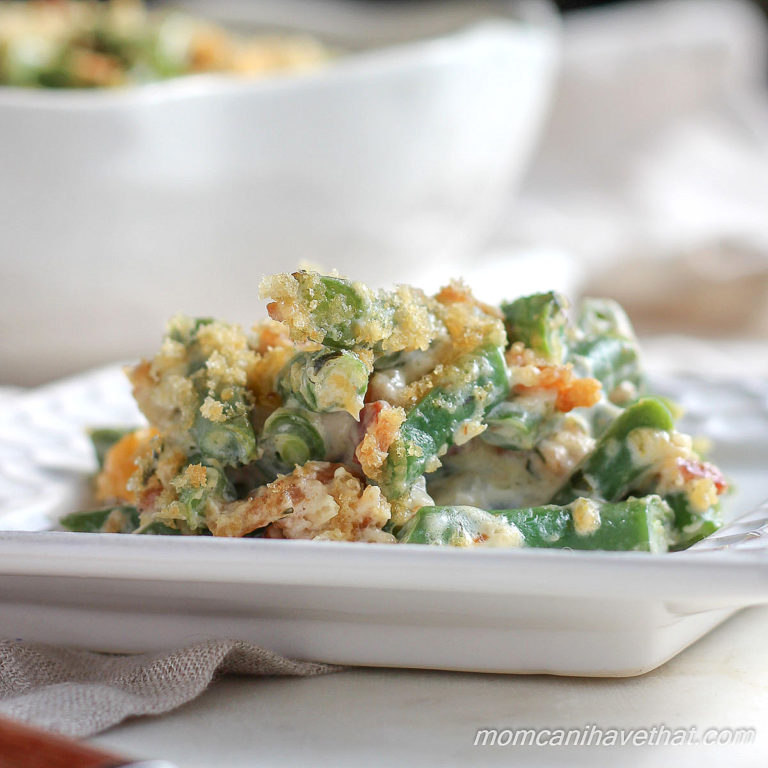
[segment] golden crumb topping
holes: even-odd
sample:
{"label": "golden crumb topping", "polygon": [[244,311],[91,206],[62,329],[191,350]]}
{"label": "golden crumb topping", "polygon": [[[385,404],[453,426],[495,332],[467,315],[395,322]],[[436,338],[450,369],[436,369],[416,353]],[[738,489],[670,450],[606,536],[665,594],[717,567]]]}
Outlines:
{"label": "golden crumb topping", "polygon": [[374,291],[362,283],[346,281],[335,276],[326,278],[308,270],[291,274],[280,274],[267,277],[261,283],[260,296],[274,300],[266,306],[271,319],[287,324],[293,341],[327,343],[329,337],[344,335],[346,348],[371,348],[377,344],[385,352],[411,350],[425,350],[443,329],[436,315],[436,302],[419,289],[404,285],[399,286],[393,291]]}
{"label": "golden crumb topping", "polygon": [[208,515],[207,525],[215,536],[239,537],[270,524],[270,535],[284,538],[350,541],[394,541],[393,537],[381,530],[391,517],[389,505],[377,486],[368,486],[341,465],[324,462],[310,462],[258,489],[247,499],[231,503]]}
{"label": "golden crumb topping", "polygon": [[355,450],[355,456],[366,476],[378,482],[381,478],[381,471],[390,449],[406,416],[405,411],[399,407],[394,407],[383,401],[377,401],[366,406],[364,411],[362,420],[365,427],[365,434]]}
{"label": "golden crumb topping", "polygon": [[250,402],[239,395],[244,389],[257,363],[257,354],[249,345],[247,336],[238,325],[214,321],[202,322],[180,315],[171,319],[159,353],[150,361],[143,361],[127,371],[136,401],[146,417],[168,444],[187,450],[192,445],[189,433],[199,415],[216,424],[249,412]]}
{"label": "golden crumb topping", "polygon": [[435,298],[439,308],[438,313],[452,341],[454,356],[470,351],[483,344],[494,344],[503,347],[506,343],[506,334],[501,311],[476,299],[466,284],[459,280],[454,280],[440,290]]}

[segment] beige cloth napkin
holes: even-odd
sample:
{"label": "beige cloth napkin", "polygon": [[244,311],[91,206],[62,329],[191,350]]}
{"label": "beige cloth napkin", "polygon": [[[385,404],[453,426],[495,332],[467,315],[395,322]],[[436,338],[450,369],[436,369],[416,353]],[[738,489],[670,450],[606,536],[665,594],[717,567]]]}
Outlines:
{"label": "beige cloth napkin", "polygon": [[263,676],[312,676],[336,671],[342,668],[322,664],[290,660],[267,650],[238,641],[212,641],[170,652],[129,655],[115,655],[11,641],[0,641],[0,714],[73,737],[86,737],[104,730],[132,716],[155,715],[170,711],[199,696],[217,675],[232,674]]}

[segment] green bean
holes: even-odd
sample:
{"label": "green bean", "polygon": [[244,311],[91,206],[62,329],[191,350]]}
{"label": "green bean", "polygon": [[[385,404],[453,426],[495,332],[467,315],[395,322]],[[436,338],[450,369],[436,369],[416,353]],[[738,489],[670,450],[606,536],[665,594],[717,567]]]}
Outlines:
{"label": "green bean", "polygon": [[[220,506],[234,500],[236,496],[235,488],[229,480],[221,463],[208,457],[193,456],[185,469],[181,471],[173,483],[177,488],[177,499],[173,506],[190,530],[197,533],[207,530],[205,519],[207,511],[210,505]],[[188,470],[198,465],[205,468],[205,483],[192,482],[187,475]],[[136,532],[144,533],[147,527],[143,527]],[[148,525],[155,525],[158,521],[153,521]]]}
{"label": "green bean", "polygon": [[607,396],[614,392],[619,385],[625,382],[632,384],[634,391],[641,391],[645,385],[640,366],[638,346],[634,341],[622,338],[605,336],[592,339],[586,339],[573,343],[569,353],[569,361],[574,363],[576,370],[583,376],[590,376],[599,380]]}
{"label": "green bean", "polygon": [[554,292],[550,292],[522,297],[512,302],[504,302],[501,306],[504,315],[507,334],[510,343],[521,342],[549,361],[555,363],[563,362],[566,350],[566,340],[567,318],[566,313],[567,303],[563,297]]}
{"label": "green bean", "polygon": [[[133,531],[134,534],[147,535],[182,535],[182,531],[164,524],[158,521],[155,521]],[[196,533],[203,534],[206,532],[204,531],[196,531]]]}
{"label": "green bean", "polygon": [[548,408],[541,401],[523,397],[518,397],[498,404],[487,413],[485,419],[487,428],[480,436],[483,441],[499,447],[515,450],[532,450],[547,433],[553,428],[557,421],[552,408]]}
{"label": "green bean", "polygon": [[674,516],[672,535],[673,549],[677,550],[686,549],[701,539],[713,533],[721,527],[722,523],[721,509],[718,503],[701,512],[695,510],[686,492],[675,492],[665,496],[665,500],[673,510]]}
{"label": "green bean", "polygon": [[168,335],[171,339],[184,345],[186,356],[186,376],[192,383],[197,399],[194,420],[189,433],[194,448],[201,456],[221,463],[225,466],[235,466],[249,463],[256,455],[257,447],[256,436],[250,419],[251,401],[245,386],[228,383],[212,384],[209,378],[207,367],[209,359],[199,342],[200,330],[217,322],[209,318],[183,319],[170,326]]}
{"label": "green bean", "polygon": [[256,437],[249,416],[245,414],[236,415],[222,422],[211,421],[198,412],[191,432],[195,440],[196,445],[201,454],[207,458],[219,461],[226,465],[246,464],[253,458],[256,452]]}
{"label": "green bean", "polygon": [[398,436],[390,448],[384,468],[383,487],[386,495],[391,498],[403,496],[419,477],[439,466],[439,458],[455,441],[456,433],[462,424],[480,420],[487,411],[505,398],[509,391],[509,376],[502,350],[495,345],[485,345],[475,352],[464,355],[445,371],[441,380],[424,398],[411,409],[400,428]]}
{"label": "green bean", "polygon": [[61,518],[60,522],[63,527],[70,531],[77,532],[103,532],[108,519],[110,520],[110,532],[123,533],[138,533],[154,535],[180,535],[180,531],[158,522],[154,522],[145,527],[140,528],[139,514],[135,507],[128,505],[119,505],[95,510],[71,513]]}
{"label": "green bean", "polygon": [[625,382],[631,383],[633,392],[641,392],[644,388],[644,378],[641,372],[639,346],[629,318],[618,303],[609,299],[586,298],[582,302],[578,321],[581,337],[570,345],[568,357],[581,376],[592,376],[600,381],[606,396],[610,397],[619,385]]}
{"label": "green bean", "polygon": [[302,341],[310,340],[331,348],[352,350],[375,349],[380,353],[394,352],[405,349],[424,349],[443,328],[433,312],[433,303],[420,291],[403,286],[391,291],[375,291],[362,284],[337,277],[321,275],[313,272],[301,271],[289,276],[274,276],[263,283],[262,294],[276,300],[268,306],[271,317],[287,324],[291,328],[293,340]]}
{"label": "green bean", "polygon": [[636,337],[633,327],[626,313],[619,303],[611,299],[605,298],[585,298],[581,302],[577,324],[586,337],[593,338],[609,335],[627,339],[635,339]]}
{"label": "green bean", "polygon": [[369,368],[355,353],[347,350],[324,350],[299,352],[289,361],[279,375],[277,387],[285,405],[302,407],[315,412],[328,412],[345,411],[357,418],[364,404],[364,397],[368,386]]}
{"label": "green bean", "polygon": [[292,471],[296,465],[302,465],[311,460],[320,460],[325,457],[326,447],[321,431],[319,423],[310,412],[295,408],[279,408],[266,419],[259,443],[262,456],[258,464],[271,476]]}
{"label": "green bean", "polygon": [[61,525],[67,530],[77,532],[101,532],[108,518],[112,517],[112,522],[119,523],[117,532],[129,533],[135,530],[139,525],[139,516],[135,507],[128,505],[117,505],[89,511],[79,511],[65,515],[60,520]]}
{"label": "green bean", "polygon": [[[599,550],[663,552],[667,550],[671,510],[659,496],[648,496],[643,498],[633,498],[617,503],[597,502],[587,499],[578,499],[566,506],[548,506],[487,512],[473,507],[424,507],[397,532],[399,542],[459,546],[472,546],[488,541],[491,545],[509,543],[530,547]],[[502,542],[494,541],[494,533],[500,530],[504,535]],[[522,542],[514,537],[515,530],[522,536]]]}
{"label": "green bean", "polygon": [[617,501],[628,492],[632,484],[650,465],[632,449],[630,438],[633,431],[642,428],[671,432],[674,426],[671,414],[662,401],[654,398],[644,398],[631,405],[621,413],[601,437],[593,451],[552,499],[552,503],[559,505],[567,504],[579,497],[599,498],[609,501]]}

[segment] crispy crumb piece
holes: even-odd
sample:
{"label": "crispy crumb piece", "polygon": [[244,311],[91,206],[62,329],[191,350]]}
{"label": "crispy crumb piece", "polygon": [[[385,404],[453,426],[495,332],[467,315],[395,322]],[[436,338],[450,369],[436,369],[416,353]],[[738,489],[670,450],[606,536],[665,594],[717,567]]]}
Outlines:
{"label": "crispy crumb piece", "polygon": [[291,339],[298,343],[313,342],[324,343],[329,332],[343,328],[345,332],[345,348],[359,350],[378,346],[385,352],[409,350],[426,350],[443,328],[436,318],[437,303],[418,288],[400,284],[392,291],[376,291],[359,282],[340,281],[339,285],[346,286],[341,290],[334,290],[325,283],[327,277],[310,271],[267,276],[260,285],[260,297],[274,299],[266,306],[271,319],[284,323],[288,327]]}
{"label": "crispy crumb piece", "polygon": [[222,422],[250,408],[249,395],[243,391],[257,359],[256,353],[248,345],[247,337],[239,326],[216,321],[196,324],[192,318],[180,315],[171,319],[159,353],[150,361],[144,361],[126,370],[133,387],[133,394],[141,410],[167,443],[186,451],[193,445],[189,433],[199,415],[214,422]]}
{"label": "crispy crumb piece", "polygon": [[207,524],[215,536],[239,537],[270,524],[270,535],[285,538],[348,541],[369,541],[392,542],[395,538],[381,530],[390,518],[389,504],[376,486],[368,486],[341,465],[324,462],[309,462],[292,472],[257,490],[246,500],[229,503],[216,513],[208,515]]}
{"label": "crispy crumb piece", "polygon": [[200,408],[201,414],[207,419],[213,422],[221,423],[227,420],[224,411],[224,405],[221,401],[216,400],[209,395],[206,398]]}
{"label": "crispy crumb piece", "polygon": [[578,407],[591,407],[600,400],[602,386],[598,380],[593,378],[579,378],[574,375],[572,364],[552,364],[537,356],[534,351],[526,347],[520,342],[516,342],[507,350],[506,359],[510,368],[512,385],[519,394],[542,389],[556,392],[555,408],[559,411],[566,413]]}
{"label": "crispy crumb piece", "polygon": [[378,481],[381,476],[381,470],[387,457],[389,449],[398,433],[399,429],[407,416],[403,408],[391,406],[384,401],[376,401],[365,406],[362,417],[362,423],[365,429],[364,436],[355,450],[355,457],[360,464],[365,475],[370,478]]}

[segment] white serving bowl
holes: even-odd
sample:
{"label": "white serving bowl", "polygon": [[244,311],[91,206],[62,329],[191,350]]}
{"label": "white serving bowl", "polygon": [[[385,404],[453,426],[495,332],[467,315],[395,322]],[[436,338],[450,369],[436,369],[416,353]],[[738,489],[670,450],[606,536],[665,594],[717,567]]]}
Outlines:
{"label": "white serving bowl", "polygon": [[220,76],[196,76],[118,91],[44,91],[0,87],[0,383],[33,383],[99,362],[153,351],[167,316],[179,311],[249,322],[263,313],[256,286],[264,273],[293,268],[302,259],[374,282],[407,281],[444,264],[446,273],[459,271],[507,201],[528,160],[547,104],[557,60],[557,25],[498,17],[437,37],[356,53],[312,73],[252,80]]}

